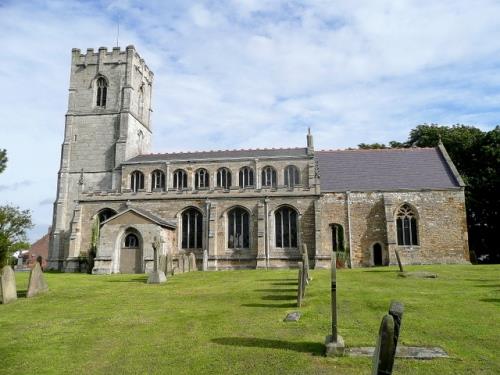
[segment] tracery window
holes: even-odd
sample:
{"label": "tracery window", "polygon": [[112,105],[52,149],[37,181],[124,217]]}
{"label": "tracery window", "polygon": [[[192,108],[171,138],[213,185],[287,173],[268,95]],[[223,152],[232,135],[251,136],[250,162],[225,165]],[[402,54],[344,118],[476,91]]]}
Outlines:
{"label": "tracery window", "polygon": [[197,189],[205,189],[209,188],[209,172],[205,169],[201,168],[196,171],[195,178],[195,185]]}
{"label": "tracery window", "polygon": [[262,187],[276,187],[277,183],[276,175],[276,171],[273,167],[268,166],[262,169],[262,177],[261,181]]}
{"label": "tracery window", "polygon": [[97,92],[96,93],[96,106],[101,107],[105,107],[106,105],[107,93],[107,83],[105,78],[100,76],[97,80],[96,85]]}
{"label": "tracery window", "polygon": [[239,207],[236,207],[228,212],[227,218],[228,220],[228,248],[249,248],[249,213],[245,210]]}
{"label": "tracery window", "polygon": [[397,224],[397,237],[398,245],[407,246],[418,245],[418,235],[416,214],[411,206],[407,204],[403,204],[399,209],[397,213],[396,226]]}
{"label": "tracery window", "polygon": [[198,249],[202,247],[202,237],[203,231],[202,226],[203,220],[202,213],[195,208],[189,208],[182,213],[182,249]]}
{"label": "tracery window", "polygon": [[284,182],[286,186],[290,188],[295,186],[296,185],[300,184],[300,176],[298,168],[294,165],[290,165],[285,168],[284,175]]}
{"label": "tracery window", "polygon": [[139,171],[135,171],[131,173],[130,187],[133,192],[136,192],[144,189],[144,174]]}
{"label": "tracery window", "polygon": [[124,243],[124,247],[127,248],[135,248],[139,247],[139,241],[137,236],[133,233],[130,233],[126,235]]}
{"label": "tracery window", "polygon": [[151,188],[153,191],[156,190],[165,190],[165,175],[163,171],[159,170],[154,170],[152,173]]}
{"label": "tracery window", "polygon": [[252,168],[248,167],[244,167],[240,169],[239,174],[239,185],[242,189],[243,188],[255,185],[254,184],[254,173]]}
{"label": "tracery window", "polygon": [[220,187],[225,189],[229,189],[231,186],[231,173],[229,169],[225,168],[220,168],[217,172],[217,187]]}
{"label": "tracery window", "polygon": [[290,207],[285,206],[278,209],[275,213],[275,243],[277,248],[284,248],[297,247],[297,212]]}
{"label": "tracery window", "polygon": [[174,172],[173,177],[173,185],[174,189],[178,190],[182,190],[187,188],[187,174],[184,170],[180,169],[179,169]]}

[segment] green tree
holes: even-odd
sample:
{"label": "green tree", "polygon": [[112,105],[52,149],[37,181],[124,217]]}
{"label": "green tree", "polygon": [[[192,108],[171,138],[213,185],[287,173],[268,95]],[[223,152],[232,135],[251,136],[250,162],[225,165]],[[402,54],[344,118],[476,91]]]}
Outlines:
{"label": "green tree", "polygon": [[20,210],[18,207],[6,205],[4,206],[0,206],[0,268],[8,264],[9,264],[10,258],[15,251],[29,248],[30,245],[27,241],[26,231],[33,227],[30,210]]}
{"label": "green tree", "polygon": [[6,169],[6,165],[8,160],[7,155],[7,153],[5,149],[0,149],[0,173],[1,173]]}

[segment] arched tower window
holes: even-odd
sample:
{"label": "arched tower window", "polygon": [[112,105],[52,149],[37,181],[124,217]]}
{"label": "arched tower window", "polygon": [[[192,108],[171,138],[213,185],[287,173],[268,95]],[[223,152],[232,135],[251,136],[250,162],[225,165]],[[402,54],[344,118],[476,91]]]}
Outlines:
{"label": "arched tower window", "polygon": [[225,189],[229,189],[231,186],[231,173],[229,169],[225,168],[220,168],[217,172],[217,187],[220,187]]}
{"label": "arched tower window", "polygon": [[290,188],[295,186],[296,185],[300,184],[300,176],[298,168],[294,165],[290,165],[285,168],[284,175],[284,181],[286,186]]}
{"label": "arched tower window", "polygon": [[239,186],[242,188],[249,187],[254,185],[254,176],[253,169],[249,167],[244,167],[240,169],[239,174]]}
{"label": "arched tower window", "polygon": [[184,170],[180,169],[179,169],[174,172],[173,177],[173,185],[174,189],[178,190],[182,190],[187,188],[187,174]]}
{"label": "arched tower window", "polygon": [[290,207],[285,206],[278,209],[275,213],[275,237],[276,235],[275,243],[277,248],[290,248],[297,247],[297,212]]}
{"label": "arched tower window", "polygon": [[238,249],[239,248],[249,248],[249,215],[247,211],[239,207],[230,210],[227,215],[228,223],[228,248]]}
{"label": "arched tower window", "polygon": [[132,233],[130,233],[126,235],[124,242],[124,247],[127,248],[138,248],[139,246],[139,240],[136,234]]}
{"label": "arched tower window", "polygon": [[195,176],[195,183],[196,189],[205,189],[209,188],[209,173],[206,169],[202,168],[201,168],[196,171]]}
{"label": "arched tower window", "polygon": [[261,183],[262,181],[262,187],[277,187],[276,171],[275,169],[269,166],[268,166],[262,169],[262,178]]}
{"label": "arched tower window", "polygon": [[144,102],[144,84],[142,84],[139,89],[138,102],[138,116],[141,117],[143,116]]}
{"label": "arched tower window", "polygon": [[195,208],[189,208],[182,213],[182,249],[200,249],[202,246],[203,225],[202,227],[203,217],[201,212]]}
{"label": "arched tower window", "polygon": [[156,190],[165,190],[165,175],[163,171],[159,170],[154,170],[152,173],[151,188],[153,191]]}
{"label": "arched tower window", "polygon": [[133,192],[136,192],[144,189],[144,174],[139,171],[135,171],[131,173],[130,182],[130,187]]}
{"label": "arched tower window", "polygon": [[99,77],[96,82],[96,90],[97,88],[96,97],[96,106],[101,107],[105,107],[106,105],[107,93],[107,83],[105,78],[103,77]]}
{"label": "arched tower window", "polygon": [[407,204],[403,204],[399,209],[397,213],[396,226],[397,224],[397,237],[398,245],[407,246],[418,245],[418,235],[416,214],[414,210],[411,206]]}

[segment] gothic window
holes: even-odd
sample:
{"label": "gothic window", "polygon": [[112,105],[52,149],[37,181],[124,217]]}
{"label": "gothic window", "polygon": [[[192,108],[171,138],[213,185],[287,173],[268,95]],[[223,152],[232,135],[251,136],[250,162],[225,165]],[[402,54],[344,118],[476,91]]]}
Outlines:
{"label": "gothic window", "polygon": [[284,177],[284,181],[286,186],[290,188],[294,187],[296,185],[300,184],[300,176],[299,171],[297,167],[293,165],[290,165],[285,168]]}
{"label": "gothic window", "polygon": [[344,234],[343,227],[339,224],[331,224],[332,236],[332,251],[338,252],[340,251],[344,251],[345,247],[344,246]]}
{"label": "gothic window", "polygon": [[142,172],[138,171],[134,171],[131,175],[130,180],[130,187],[133,192],[136,192],[144,189],[144,175]]}
{"label": "gothic window", "polygon": [[397,237],[398,245],[409,246],[418,245],[417,224],[416,214],[412,208],[407,204],[403,204],[399,209],[397,213],[396,226],[397,224]]}
{"label": "gothic window", "polygon": [[165,190],[165,174],[160,170],[156,170],[152,172],[152,184],[151,188],[153,191],[156,190]]}
{"label": "gothic window", "polygon": [[187,188],[187,175],[185,171],[181,169],[179,169],[174,172],[173,177],[173,185],[174,189],[178,190],[182,190]]}
{"label": "gothic window", "polygon": [[225,189],[229,189],[231,186],[231,172],[226,168],[220,168],[217,172],[217,187],[220,187]]}
{"label": "gothic window", "polygon": [[244,167],[240,169],[239,174],[239,185],[242,189],[243,188],[255,185],[254,184],[254,176],[253,169],[249,167]]}
{"label": "gothic window", "polygon": [[234,248],[232,249],[243,248],[249,248],[249,215],[247,211],[238,207],[233,209],[228,212],[228,248]]}
{"label": "gothic window", "polygon": [[97,79],[96,86],[97,90],[96,101],[96,106],[101,107],[105,107],[106,105],[107,93],[107,83],[104,77],[100,77]]}
{"label": "gothic window", "polygon": [[277,183],[276,175],[276,171],[273,167],[268,166],[262,169],[262,177],[261,184],[262,182],[262,187],[276,187]]}
{"label": "gothic window", "polygon": [[144,100],[144,85],[141,85],[139,89],[138,102],[138,116],[141,117],[143,116]]}
{"label": "gothic window", "polygon": [[116,211],[113,211],[115,210],[108,208],[106,208],[99,211],[98,215],[99,219],[99,223],[102,223],[113,216],[116,215]]}
{"label": "gothic window", "polygon": [[292,248],[297,247],[297,212],[290,207],[285,206],[278,209],[275,213],[275,243],[277,248]]}
{"label": "gothic window", "polygon": [[195,183],[196,189],[205,189],[209,188],[209,172],[205,169],[201,168],[196,171],[195,176]]}
{"label": "gothic window", "polygon": [[203,232],[202,227],[203,219],[202,215],[200,211],[194,208],[190,208],[182,213],[182,249],[198,249],[202,247],[202,236]]}
{"label": "gothic window", "polygon": [[139,246],[139,242],[138,238],[135,234],[131,233],[130,233],[126,235],[124,243],[124,247],[127,248],[138,248]]}

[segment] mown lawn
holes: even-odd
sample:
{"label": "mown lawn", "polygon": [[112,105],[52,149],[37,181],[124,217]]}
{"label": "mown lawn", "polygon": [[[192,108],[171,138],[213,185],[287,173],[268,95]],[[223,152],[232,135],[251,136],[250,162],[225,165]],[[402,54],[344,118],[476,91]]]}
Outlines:
{"label": "mown lawn", "polygon": [[[161,285],[146,285],[144,275],[93,276],[80,274],[45,274],[51,290],[48,294],[30,299],[22,298],[10,305],[0,305],[0,374],[319,374],[370,374],[370,358],[326,358],[322,355],[324,337],[329,333],[330,319],[329,270],[311,271],[314,278],[307,291],[305,306],[299,309],[304,314],[299,322],[282,322],[287,312],[296,311],[296,270],[197,272],[177,275]],[[450,358],[428,361],[396,360],[394,374],[500,374],[500,266],[424,266],[407,268],[411,270],[426,270],[439,273],[438,279],[398,279],[394,268],[340,270],[338,274],[339,308],[339,330],[348,346],[373,346],[381,319],[393,298],[402,301],[405,307],[400,343],[407,345],[424,345],[441,346],[450,354]],[[26,290],[28,273],[17,274],[18,291]]]}

